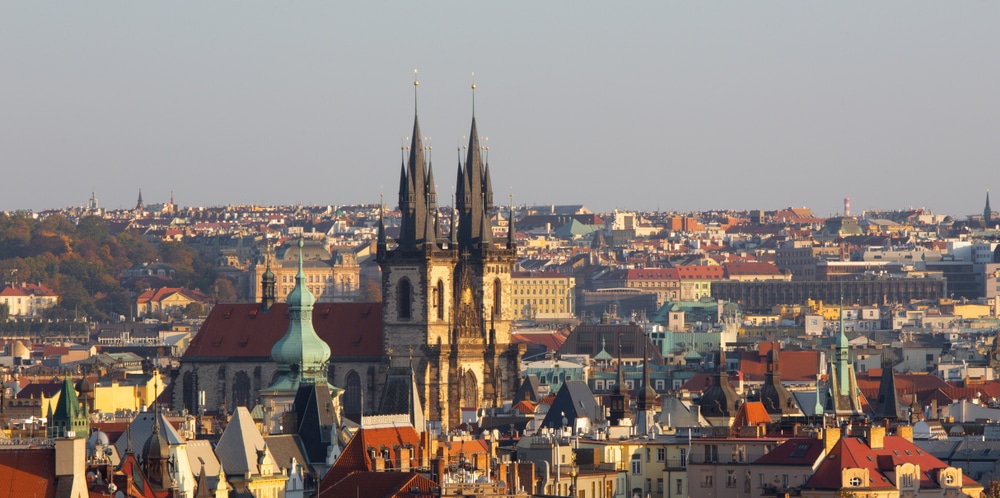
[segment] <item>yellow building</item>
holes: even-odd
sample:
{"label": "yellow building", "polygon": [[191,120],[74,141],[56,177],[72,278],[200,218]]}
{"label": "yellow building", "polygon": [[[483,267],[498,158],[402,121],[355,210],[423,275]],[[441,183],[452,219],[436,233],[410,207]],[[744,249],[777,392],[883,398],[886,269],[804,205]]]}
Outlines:
{"label": "yellow building", "polygon": [[142,377],[127,378],[123,381],[114,380],[106,382],[98,382],[95,387],[94,396],[94,410],[103,413],[113,413],[119,410],[129,410],[138,411],[145,407],[149,407],[157,397],[165,389],[168,378],[158,372],[154,371],[154,376],[147,381]]}
{"label": "yellow building", "polygon": [[575,278],[555,272],[512,272],[512,284],[514,319],[557,318],[570,317],[574,315],[575,307]]}
{"label": "yellow building", "polygon": [[[340,302],[357,300],[360,295],[360,279],[361,268],[353,252],[346,249],[337,250],[332,253],[321,240],[306,240],[302,248],[304,283],[316,298],[317,302]],[[277,302],[283,302],[294,287],[298,266],[299,249],[295,240],[278,248],[277,255],[270,263],[262,261],[252,267],[250,302],[260,302],[262,293],[262,277],[269,267],[275,278],[275,297]]]}

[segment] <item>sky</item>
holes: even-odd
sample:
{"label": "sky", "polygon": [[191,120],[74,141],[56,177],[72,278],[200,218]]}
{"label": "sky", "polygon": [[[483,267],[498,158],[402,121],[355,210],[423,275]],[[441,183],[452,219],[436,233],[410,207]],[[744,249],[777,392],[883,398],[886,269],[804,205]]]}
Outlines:
{"label": "sky", "polygon": [[422,135],[430,137],[439,197],[446,200],[453,188],[459,142],[470,133],[473,71],[476,85],[475,112],[480,134],[489,138],[491,174],[497,203],[585,205],[595,211],[812,208],[821,217],[843,212],[843,198],[851,197],[852,211],[920,207],[960,217],[982,212],[984,197],[1000,165],[1000,1],[937,1],[487,2],[173,1],[169,2],[8,0],[0,4],[0,210],[39,210],[85,204],[93,191],[104,208],[132,207],[141,188],[145,203],[167,202],[172,192],[178,205],[375,203],[383,192],[388,205],[397,200],[401,139],[411,136],[414,108],[414,69],[419,69],[418,106]]}

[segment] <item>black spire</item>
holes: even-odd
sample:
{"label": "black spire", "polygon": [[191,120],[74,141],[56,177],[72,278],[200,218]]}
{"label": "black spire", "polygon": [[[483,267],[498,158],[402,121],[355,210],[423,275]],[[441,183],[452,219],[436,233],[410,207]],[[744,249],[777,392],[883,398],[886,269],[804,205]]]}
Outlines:
{"label": "black spire", "polygon": [[384,210],[382,202],[380,198],[379,211],[379,222],[377,236],[377,257],[380,258],[384,257],[387,247],[384,219]]}
{"label": "black spire", "polygon": [[507,248],[511,249],[515,247],[515,227],[514,212],[512,202],[509,210],[508,229],[508,233]]}
{"label": "black spire", "polygon": [[275,302],[276,298],[276,278],[271,269],[270,246],[268,246],[266,257],[266,267],[262,277],[262,299],[261,304],[263,312],[268,312]]}
{"label": "black spire", "polygon": [[983,214],[984,220],[984,227],[988,229],[991,222],[992,215],[992,211],[990,206],[989,195],[989,191],[987,188],[986,196],[986,200]]}
{"label": "black spire", "polygon": [[623,420],[632,417],[628,407],[630,402],[627,388],[624,381],[622,354],[622,334],[619,332],[617,341],[618,355],[617,376],[615,385],[609,398],[610,403],[609,416],[609,421],[611,425],[621,425]]}

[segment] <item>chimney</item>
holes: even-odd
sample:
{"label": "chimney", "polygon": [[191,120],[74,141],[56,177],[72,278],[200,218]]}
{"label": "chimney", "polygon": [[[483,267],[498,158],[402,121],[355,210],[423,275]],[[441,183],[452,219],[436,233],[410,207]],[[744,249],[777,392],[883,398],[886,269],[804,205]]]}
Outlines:
{"label": "chimney", "polygon": [[912,443],[913,441],[913,427],[909,425],[904,425],[898,427],[897,431],[899,436]]}
{"label": "chimney", "polygon": [[409,472],[410,468],[411,460],[411,450],[406,447],[402,447],[398,449],[399,459],[399,468],[401,472]]}
{"label": "chimney", "polygon": [[87,496],[87,484],[85,474],[86,452],[86,439],[82,437],[77,438],[61,438],[55,440],[55,473],[58,487],[62,488],[62,482],[70,481],[71,496]]}
{"label": "chimney", "polygon": [[874,450],[884,448],[885,428],[880,426],[871,426],[867,428],[867,437],[870,448]]}
{"label": "chimney", "polygon": [[826,428],[824,432],[823,438],[825,445],[825,450],[828,454],[836,444],[841,438],[841,432],[840,428]]}

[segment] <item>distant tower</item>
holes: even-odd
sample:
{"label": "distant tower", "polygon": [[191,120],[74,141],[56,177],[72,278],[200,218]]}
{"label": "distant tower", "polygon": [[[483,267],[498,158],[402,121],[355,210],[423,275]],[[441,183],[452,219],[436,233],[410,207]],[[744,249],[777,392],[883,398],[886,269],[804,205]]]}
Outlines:
{"label": "distant tower", "polygon": [[986,200],[983,215],[984,223],[984,227],[988,228],[990,226],[992,219],[992,211],[990,206],[989,195],[989,189],[987,189],[986,196]]}
{"label": "distant tower", "polygon": [[98,200],[96,196],[96,192],[92,191],[92,195],[88,204],[88,209],[92,211],[95,211],[99,209],[99,204]]}
{"label": "distant tower", "polygon": [[850,198],[848,197],[844,199],[844,216],[848,218],[851,214],[850,213]]}
{"label": "distant tower", "polygon": [[262,278],[262,299],[261,303],[262,311],[268,312],[274,304],[276,299],[276,278],[271,269],[271,261],[270,246],[268,246],[266,258],[266,268]]}
{"label": "distant tower", "polygon": [[656,392],[652,387],[650,381],[650,367],[649,356],[647,350],[649,340],[644,337],[643,357],[643,383],[642,388],[638,390],[636,422],[636,434],[651,434],[653,428],[655,424],[654,420],[656,399]]}
{"label": "distant tower", "polygon": [[853,362],[850,359],[849,344],[844,330],[843,311],[843,296],[841,299],[839,331],[835,343],[834,361],[831,366],[827,387],[828,393],[828,400],[827,413],[831,412],[838,416],[860,416],[863,412],[860,394],[860,390],[857,385]]}
{"label": "distant tower", "polygon": [[609,397],[610,404],[609,417],[609,421],[612,426],[626,425],[623,422],[628,419],[631,422],[632,415],[629,409],[630,399],[627,388],[624,381],[621,342],[621,334],[619,334],[617,346],[618,352],[617,378],[612,393]]}
{"label": "distant tower", "polygon": [[144,209],[144,205],[141,192],[141,188],[140,188],[138,193],[138,197],[137,202],[135,209],[137,211],[141,211]]}

